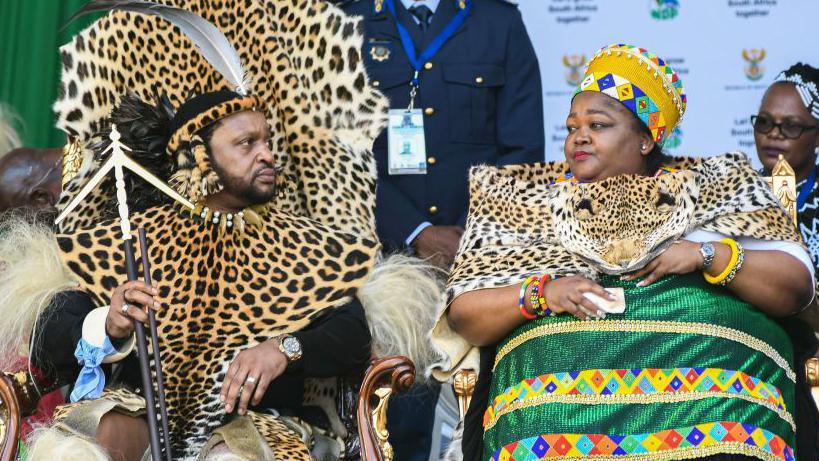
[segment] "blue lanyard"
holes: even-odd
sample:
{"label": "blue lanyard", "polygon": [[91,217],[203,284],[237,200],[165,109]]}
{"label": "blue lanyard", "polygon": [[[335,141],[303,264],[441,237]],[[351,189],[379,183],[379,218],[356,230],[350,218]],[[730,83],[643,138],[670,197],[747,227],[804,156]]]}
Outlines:
{"label": "blue lanyard", "polygon": [[817,167],[814,167],[809,177],[807,178],[800,191],[797,198],[797,211],[801,211],[805,205],[809,195],[815,186],[817,175]]}
{"label": "blue lanyard", "polygon": [[415,71],[411,84],[415,91],[420,85],[420,72],[424,63],[428,62],[454,34],[457,29],[462,25],[471,10],[472,4],[471,0],[466,0],[465,6],[446,26],[442,31],[429,45],[429,46],[418,55],[409,32],[403,24],[399,21],[395,7],[394,0],[385,0],[385,4],[395,20],[402,43],[407,56]]}

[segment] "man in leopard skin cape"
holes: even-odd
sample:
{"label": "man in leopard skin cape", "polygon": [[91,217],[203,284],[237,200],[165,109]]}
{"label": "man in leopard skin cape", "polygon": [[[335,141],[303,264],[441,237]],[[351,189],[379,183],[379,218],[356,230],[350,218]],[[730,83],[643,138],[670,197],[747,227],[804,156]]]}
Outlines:
{"label": "man in leopard skin cape", "polygon": [[[148,308],[156,312],[163,361],[171,443],[176,459],[205,459],[226,454],[249,460],[298,459],[337,459],[343,454],[345,430],[331,414],[323,432],[299,418],[313,378],[359,375],[371,354],[415,353],[383,329],[386,323],[420,336],[425,328],[419,317],[432,318],[440,288],[421,263],[395,257],[379,263],[373,215],[375,167],[369,147],[381,126],[384,98],[369,87],[358,53],[361,39],[354,21],[324,2],[309,0],[230,2],[205,8],[190,0],[167,1],[221,25],[226,15],[234,19],[223,27],[254,79],[252,92],[228,89],[186,37],[157,18],[129,12],[111,12],[62,48],[64,95],[55,105],[60,126],[76,140],[80,158],[65,159],[66,168],[77,167],[60,202],[64,206],[99,168],[111,125],[115,124],[132,157],[194,204],[193,210],[170,202],[137,177],[126,177],[132,226],[146,228],[153,283],[126,282],[112,178],[107,179],[61,224],[56,239],[45,230],[11,224],[0,247],[3,314],[21,310],[20,322],[4,327],[2,348],[18,347],[20,339],[31,333],[31,361],[63,382],[76,380],[69,405],[59,410],[54,427],[36,440],[29,455],[34,459],[69,457],[64,436],[77,442],[86,459],[140,459],[146,451],[148,435],[133,348],[133,320],[146,322]],[[37,247],[42,265],[31,264]],[[112,377],[107,364],[116,362],[117,373]],[[165,55],[186,60],[168,64]]]}

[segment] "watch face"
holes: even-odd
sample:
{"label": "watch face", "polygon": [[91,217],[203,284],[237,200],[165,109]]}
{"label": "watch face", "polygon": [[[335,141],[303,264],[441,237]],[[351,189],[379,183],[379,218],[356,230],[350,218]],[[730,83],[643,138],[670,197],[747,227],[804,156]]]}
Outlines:
{"label": "watch face", "polygon": [[701,248],[702,253],[707,256],[711,256],[715,254],[715,249],[713,245],[703,245]]}
{"label": "watch face", "polygon": [[299,341],[294,337],[285,337],[282,342],[282,346],[289,355],[297,354],[301,352],[301,347]]}

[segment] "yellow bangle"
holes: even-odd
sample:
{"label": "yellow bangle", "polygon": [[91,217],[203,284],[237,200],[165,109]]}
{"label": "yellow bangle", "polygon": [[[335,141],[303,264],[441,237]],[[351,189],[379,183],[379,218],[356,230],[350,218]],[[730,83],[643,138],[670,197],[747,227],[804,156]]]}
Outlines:
{"label": "yellow bangle", "polygon": [[724,281],[731,273],[738,263],[739,259],[739,250],[736,241],[730,238],[726,238],[719,241],[719,243],[727,244],[731,250],[731,257],[727,266],[720,274],[714,277],[703,271],[703,276],[708,283],[716,285]]}

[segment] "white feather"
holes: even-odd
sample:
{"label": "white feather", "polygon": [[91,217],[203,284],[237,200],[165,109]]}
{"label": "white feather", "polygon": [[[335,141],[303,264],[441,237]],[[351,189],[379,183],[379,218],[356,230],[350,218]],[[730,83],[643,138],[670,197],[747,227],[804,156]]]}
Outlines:
{"label": "white feather", "polygon": [[157,16],[175,25],[197,46],[203,56],[229,83],[237,92],[243,95],[247,94],[249,80],[243,67],[240,56],[224,34],[214,25],[197,14],[177,7],[160,4],[144,0],[124,0],[120,1],[102,0],[90,2],[73,17],[93,11],[108,10],[118,10]]}

